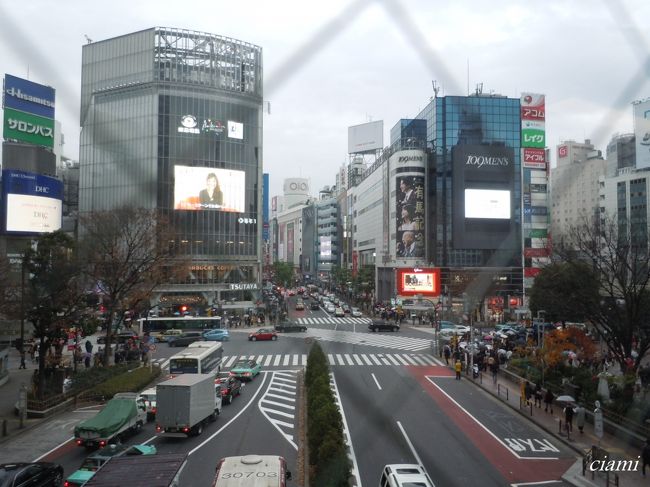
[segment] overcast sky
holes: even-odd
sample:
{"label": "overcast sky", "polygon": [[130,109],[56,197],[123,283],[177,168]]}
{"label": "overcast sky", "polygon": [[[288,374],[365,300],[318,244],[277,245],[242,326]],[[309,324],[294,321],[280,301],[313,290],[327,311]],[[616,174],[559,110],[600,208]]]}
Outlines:
{"label": "overcast sky", "polygon": [[587,0],[534,2],[512,1],[353,0],[332,0],[321,2],[285,0],[215,1],[149,1],[30,0],[26,2],[5,1],[0,4],[0,70],[52,86],[57,90],[56,113],[66,138],[65,155],[78,159],[81,50],[86,35],[96,41],[156,26],[174,27],[207,32],[247,41],[263,48],[265,100],[271,102],[271,115],[264,114],[264,171],[271,174],[271,195],[280,194],[284,177],[309,177],[313,195],[325,185],[334,185],[336,171],[347,159],[347,127],[371,120],[384,120],[384,144],[389,142],[388,132],[398,119],[414,117],[432,97],[432,79],[442,87],[440,95],[465,95],[483,82],[483,90],[518,98],[522,91],[546,94],[547,144],[554,149],[560,141],[591,139],[602,152],[613,133],[633,131],[631,100],[650,97],[650,35],[646,27],[650,12],[648,0]]}

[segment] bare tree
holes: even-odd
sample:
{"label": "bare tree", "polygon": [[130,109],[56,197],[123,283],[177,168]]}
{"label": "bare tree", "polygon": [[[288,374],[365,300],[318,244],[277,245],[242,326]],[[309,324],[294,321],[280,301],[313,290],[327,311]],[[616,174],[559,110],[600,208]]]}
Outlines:
{"label": "bare tree", "polygon": [[173,253],[173,233],[171,224],[155,210],[141,209],[128,206],[109,211],[93,213],[82,218],[81,225],[82,229],[83,253],[87,266],[87,275],[101,295],[107,311],[105,320],[106,340],[104,354],[106,364],[110,359],[111,336],[124,320],[124,313],[144,302],[148,302],[153,291],[156,287],[168,281],[170,277],[186,270],[186,264],[181,260],[175,259]]}
{"label": "bare tree", "polygon": [[579,289],[574,296],[568,295],[564,298],[570,300],[593,325],[601,339],[603,339],[623,370],[627,369],[626,361],[631,357],[634,343],[638,353],[633,364],[633,371],[637,370],[644,355],[650,347],[650,291],[647,286],[650,281],[650,255],[647,223],[641,223],[636,226],[626,219],[619,222],[607,217],[603,217],[594,221],[585,218],[580,224],[573,227],[559,244],[555,244],[555,250],[560,259],[569,264],[582,265],[586,262],[591,265],[598,282],[599,299],[587,300],[579,299]]}

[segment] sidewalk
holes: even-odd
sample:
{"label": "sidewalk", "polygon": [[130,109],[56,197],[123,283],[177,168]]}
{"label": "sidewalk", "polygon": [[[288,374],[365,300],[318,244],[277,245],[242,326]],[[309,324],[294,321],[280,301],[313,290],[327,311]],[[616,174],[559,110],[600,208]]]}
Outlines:
{"label": "sidewalk", "polygon": [[[560,421],[563,420],[562,409],[558,403],[553,405],[553,414],[544,412],[544,408],[530,407],[523,407],[521,403],[520,385],[509,377],[500,372],[495,384],[492,379],[491,374],[482,374],[476,379],[471,379],[471,375],[464,376],[476,385],[499,399],[516,411],[575,451],[581,457],[563,476],[564,480],[576,486],[606,486],[605,473],[596,472],[592,481],[592,474],[588,470],[586,476],[582,476],[582,456],[596,444],[608,452],[608,460],[617,460],[639,461],[636,471],[625,471],[617,473],[619,480],[618,485],[622,487],[650,486],[650,472],[645,479],[641,474],[640,450],[631,446],[623,440],[605,431],[599,443],[592,424],[586,423],[584,433],[580,434],[574,420],[574,428],[567,439],[566,433],[560,431]],[[434,329],[417,326],[413,329],[435,335]],[[616,485],[613,471],[609,476],[610,485]]]}

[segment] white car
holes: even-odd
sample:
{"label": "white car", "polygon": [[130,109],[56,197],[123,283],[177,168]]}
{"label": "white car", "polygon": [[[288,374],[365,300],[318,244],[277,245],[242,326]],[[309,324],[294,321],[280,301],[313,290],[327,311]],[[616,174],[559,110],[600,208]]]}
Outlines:
{"label": "white car", "polygon": [[140,394],[139,399],[143,400],[146,407],[147,419],[151,420],[155,419],[157,406],[156,399],[156,387],[145,390]]}
{"label": "white car", "polygon": [[354,317],[362,317],[363,315],[361,311],[357,308],[353,307],[351,310],[351,316]]}
{"label": "white car", "polygon": [[343,317],[345,316],[345,312],[344,312],[343,308],[339,307],[336,307],[334,313],[336,317]]}
{"label": "white car", "polygon": [[386,465],[383,470],[378,487],[408,487],[412,486],[425,487],[436,487],[422,466],[415,464],[395,464],[391,465]]}
{"label": "white car", "polygon": [[326,303],[325,306],[325,310],[329,313],[331,314],[335,313],[336,309],[336,307],[331,303]]}

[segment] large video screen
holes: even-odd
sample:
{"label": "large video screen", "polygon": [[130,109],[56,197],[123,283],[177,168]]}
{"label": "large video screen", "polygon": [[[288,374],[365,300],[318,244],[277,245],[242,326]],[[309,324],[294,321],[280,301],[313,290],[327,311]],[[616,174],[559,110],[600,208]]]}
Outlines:
{"label": "large video screen", "polygon": [[397,282],[397,290],[399,295],[415,295],[420,294],[424,296],[436,296],[440,294],[440,270],[436,268],[400,268],[396,270]]}
{"label": "large video screen", "polygon": [[511,210],[510,191],[504,190],[478,189],[465,189],[465,218],[488,219],[511,219]]}
{"label": "large video screen", "polygon": [[196,211],[215,210],[241,213],[245,211],[245,172],[225,169],[202,167],[196,167],[176,165],[174,169],[175,182],[174,189],[174,210],[192,210]]}
{"label": "large video screen", "polygon": [[63,183],[57,179],[23,171],[11,170],[3,170],[3,191],[5,206],[6,223],[5,228],[7,232],[40,234],[52,232],[61,228],[62,220],[62,201]]}

